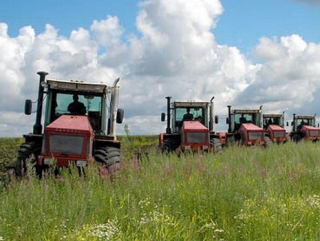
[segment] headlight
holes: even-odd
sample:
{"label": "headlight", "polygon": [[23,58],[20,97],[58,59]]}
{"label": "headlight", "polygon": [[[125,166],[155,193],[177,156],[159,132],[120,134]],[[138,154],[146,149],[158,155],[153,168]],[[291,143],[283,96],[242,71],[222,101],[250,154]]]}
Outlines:
{"label": "headlight", "polygon": [[47,165],[53,165],[54,164],[54,160],[51,158],[44,158],[44,164]]}
{"label": "headlight", "polygon": [[87,161],[83,160],[77,160],[76,162],[76,166],[80,167],[84,167],[87,166]]}

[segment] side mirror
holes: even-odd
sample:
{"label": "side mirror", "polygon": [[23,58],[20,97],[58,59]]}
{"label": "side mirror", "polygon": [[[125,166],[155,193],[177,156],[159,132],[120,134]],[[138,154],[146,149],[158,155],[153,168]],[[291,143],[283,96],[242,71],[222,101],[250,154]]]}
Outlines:
{"label": "side mirror", "polygon": [[226,124],[229,124],[229,118],[227,116],[226,120]]}
{"label": "side mirror", "polygon": [[215,124],[218,124],[219,120],[219,119],[218,115],[215,115]]}
{"label": "side mirror", "polygon": [[32,101],[29,99],[28,98],[25,102],[25,107],[24,112],[26,115],[30,115],[32,111]]}
{"label": "side mirror", "polygon": [[166,117],[165,113],[161,113],[161,122],[164,122],[165,120],[165,115]]}
{"label": "side mirror", "polygon": [[116,121],[119,125],[120,124],[123,122],[124,114],[124,110],[123,109],[119,109],[117,110]]}

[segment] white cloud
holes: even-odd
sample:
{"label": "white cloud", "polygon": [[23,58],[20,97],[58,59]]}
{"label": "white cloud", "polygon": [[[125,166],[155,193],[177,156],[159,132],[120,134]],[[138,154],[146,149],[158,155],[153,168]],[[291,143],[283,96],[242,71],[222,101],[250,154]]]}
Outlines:
{"label": "white cloud", "polygon": [[[24,99],[29,98],[35,100],[37,96],[38,78],[36,71],[43,70],[50,72],[48,78],[85,80],[95,82],[100,80],[112,85],[113,80],[120,76],[120,107],[125,109],[125,119],[123,125],[116,128],[123,134],[124,124],[128,124],[131,134],[155,134],[165,130],[165,123],[160,123],[160,113],[166,111],[166,96],[172,96],[172,100],[209,100],[215,95],[216,113],[222,115],[227,113],[227,105],[231,104],[240,107],[258,107],[263,103],[266,110],[281,111],[291,109],[298,110],[307,104],[309,110],[315,112],[320,82],[320,44],[306,42],[301,36],[293,35],[273,39],[263,38],[252,53],[259,63],[252,63],[237,48],[217,43],[212,31],[217,26],[219,17],[223,14],[223,8],[219,0],[178,1],[162,0],[148,0],[140,3],[136,23],[139,35],[131,34],[127,36],[117,17],[109,16],[102,20],[94,20],[89,29],[80,28],[71,32],[69,37],[61,36],[56,28],[50,24],[46,25],[45,31],[37,35],[31,26],[23,27],[16,38],[9,38],[6,24],[0,22],[0,51],[5,54],[0,54],[0,93],[3,100],[0,104],[0,115],[7,117],[0,120],[0,135],[20,136],[32,130],[35,116],[23,116]],[[18,122],[11,121],[17,118]]]}
{"label": "white cloud", "polygon": [[254,51],[254,56],[264,63],[256,74],[256,80],[236,99],[245,103],[252,99],[253,103],[259,104],[263,104],[271,109],[285,110],[292,109],[299,109],[301,112],[304,105],[312,105],[316,111],[318,103],[314,103],[315,93],[320,87],[319,79],[320,75],[319,66],[320,68],[320,45],[312,43],[306,43],[299,35],[290,35],[292,36],[281,37],[279,41],[272,39],[262,38],[259,44]]}

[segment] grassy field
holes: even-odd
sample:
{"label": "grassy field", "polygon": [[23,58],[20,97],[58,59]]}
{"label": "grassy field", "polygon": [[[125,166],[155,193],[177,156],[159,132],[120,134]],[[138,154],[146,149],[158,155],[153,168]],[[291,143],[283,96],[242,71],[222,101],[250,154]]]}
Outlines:
{"label": "grassy field", "polygon": [[[159,154],[155,149],[149,148],[149,154],[138,161],[135,156],[125,151],[121,169],[115,176],[109,176],[101,166],[91,166],[88,170],[88,176],[84,178],[78,177],[76,170],[66,171],[58,178],[47,177],[38,181],[31,172],[28,177],[21,181],[17,181],[13,178],[9,185],[0,189],[0,240],[129,240],[250,240],[320,240],[320,182],[319,143],[289,143],[280,146],[274,145],[267,149],[238,147],[226,148],[220,155],[204,154],[179,156]],[[125,148],[131,152],[136,151],[132,141],[126,140]],[[16,148],[13,152],[8,150],[6,155],[1,154],[2,160],[15,155]],[[16,140],[12,145],[18,144],[20,140]]]}
{"label": "grassy field", "polygon": [[23,141],[23,139],[21,138],[0,138],[0,180],[6,178],[6,171],[5,166],[11,163],[16,160],[17,151],[19,146]]}

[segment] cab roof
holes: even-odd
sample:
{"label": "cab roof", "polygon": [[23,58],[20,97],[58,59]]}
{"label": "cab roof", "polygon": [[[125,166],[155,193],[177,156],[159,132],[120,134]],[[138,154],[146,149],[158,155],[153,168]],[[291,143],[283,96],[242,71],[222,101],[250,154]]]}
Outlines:
{"label": "cab roof", "polygon": [[65,90],[74,91],[78,91],[92,93],[106,93],[107,87],[107,85],[101,83],[99,84],[89,83],[85,83],[80,81],[76,81],[70,80],[72,81],[52,80],[47,80],[48,89],[61,90],[67,91]]}
{"label": "cab roof", "polygon": [[205,107],[209,105],[209,102],[197,101],[184,101],[186,102],[179,101],[175,101],[174,103],[173,101],[173,106],[176,107],[184,108],[188,107],[192,108],[193,107]]}

